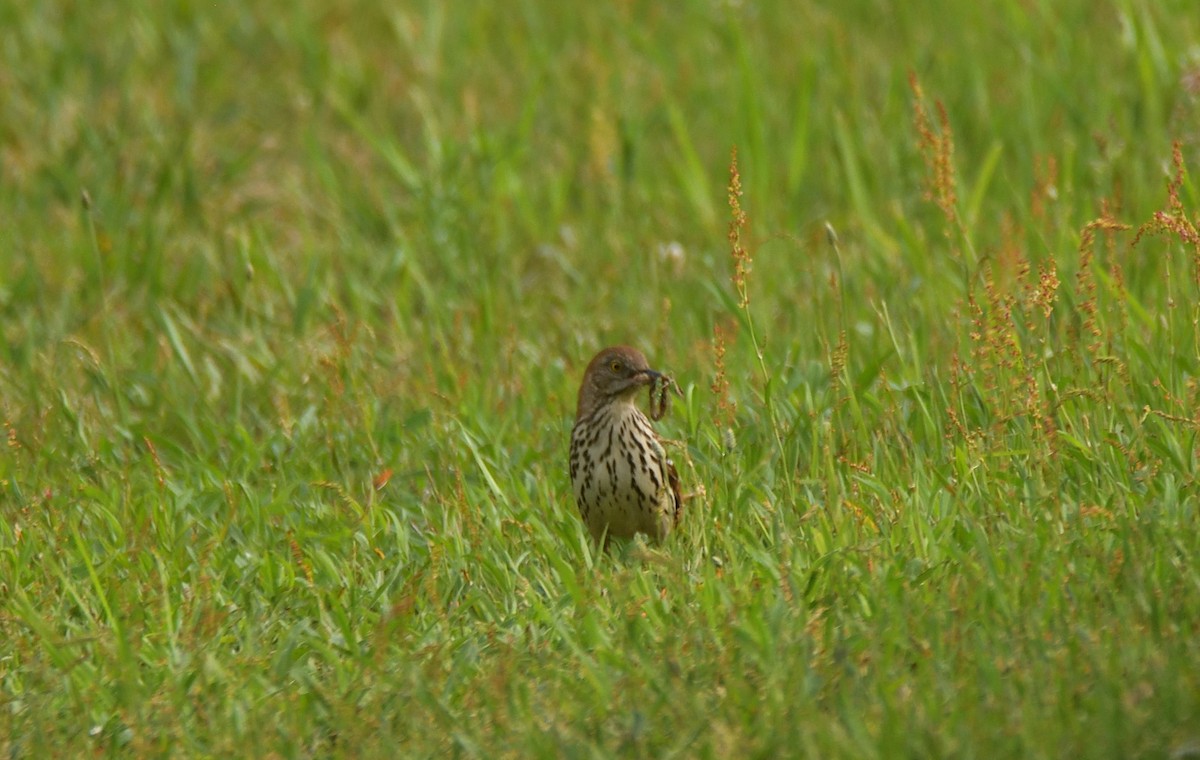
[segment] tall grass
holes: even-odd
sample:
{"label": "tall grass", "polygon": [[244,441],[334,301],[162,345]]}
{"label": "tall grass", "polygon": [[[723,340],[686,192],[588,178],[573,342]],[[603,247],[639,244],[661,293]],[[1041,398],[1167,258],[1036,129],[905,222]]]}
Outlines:
{"label": "tall grass", "polygon": [[[1200,357],[1199,123],[1197,16],[1183,0],[976,4],[926,1],[902,6],[759,3],[338,6],[327,3],[79,8],[51,2],[0,7],[0,422],[0,749],[14,757],[81,755],[470,756],[1191,757],[1200,753],[1200,535],[1196,490]],[[661,425],[692,494],[681,533],[660,550],[595,553],[572,505],[564,464],[574,393],[587,356],[613,342],[635,343],[684,385],[684,399]]]}

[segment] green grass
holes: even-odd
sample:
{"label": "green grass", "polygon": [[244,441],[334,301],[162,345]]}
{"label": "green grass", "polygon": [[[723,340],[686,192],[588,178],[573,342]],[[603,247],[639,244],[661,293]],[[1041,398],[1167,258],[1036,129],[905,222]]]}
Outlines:
{"label": "green grass", "polygon": [[[119,4],[17,3],[0,7],[0,411],[8,439],[0,459],[0,752],[9,756],[469,756],[1194,758],[1200,756],[1200,244],[1195,237],[1200,167],[1200,19],[1190,1],[870,3],[338,3]],[[693,498],[681,531],[661,548],[596,556],[573,507],[564,465],[578,379],[593,352],[617,341],[639,346],[686,390],[662,424]],[[751,263],[741,309],[728,238],[730,152],[736,145],[747,222],[740,235]]]}

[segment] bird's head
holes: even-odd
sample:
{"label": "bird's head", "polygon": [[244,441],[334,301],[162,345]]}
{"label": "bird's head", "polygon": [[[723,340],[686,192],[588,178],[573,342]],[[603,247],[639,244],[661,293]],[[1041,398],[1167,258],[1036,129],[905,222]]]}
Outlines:
{"label": "bird's head", "polygon": [[579,391],[577,419],[584,416],[601,404],[631,401],[641,388],[653,384],[662,374],[650,368],[645,356],[638,350],[624,345],[602,349],[589,363]]}

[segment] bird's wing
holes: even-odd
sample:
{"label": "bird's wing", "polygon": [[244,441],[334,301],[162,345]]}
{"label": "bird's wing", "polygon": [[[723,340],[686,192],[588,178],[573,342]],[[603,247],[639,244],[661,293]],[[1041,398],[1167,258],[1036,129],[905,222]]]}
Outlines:
{"label": "bird's wing", "polygon": [[677,526],[680,522],[683,511],[684,504],[681,491],[680,479],[676,468],[672,461],[668,459],[666,462],[667,482],[672,494],[674,502],[674,521]]}

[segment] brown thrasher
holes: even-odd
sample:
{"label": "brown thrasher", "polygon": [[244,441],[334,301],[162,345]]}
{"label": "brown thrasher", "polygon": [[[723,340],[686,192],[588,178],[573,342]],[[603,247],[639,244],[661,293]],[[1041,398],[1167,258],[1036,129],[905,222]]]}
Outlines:
{"label": "brown thrasher", "polygon": [[641,532],[654,542],[661,542],[677,524],[683,507],[678,474],[646,416],[637,408],[634,399],[641,389],[667,377],[649,367],[645,356],[634,348],[621,346],[602,349],[589,363],[579,390],[576,419],[572,431],[570,449],[570,475],[577,504],[589,532],[599,544],[610,538],[627,539]]}

